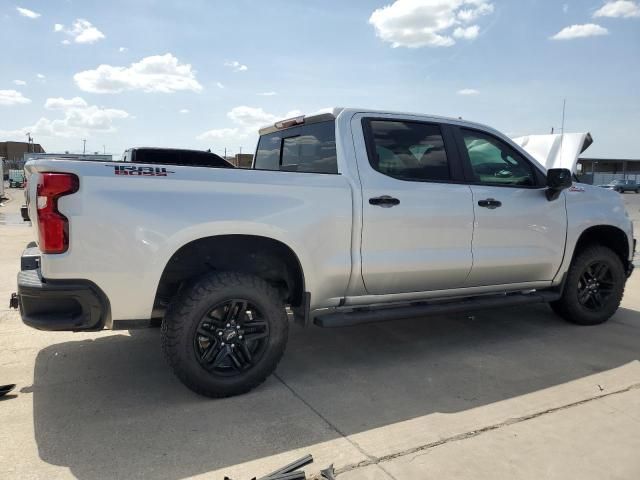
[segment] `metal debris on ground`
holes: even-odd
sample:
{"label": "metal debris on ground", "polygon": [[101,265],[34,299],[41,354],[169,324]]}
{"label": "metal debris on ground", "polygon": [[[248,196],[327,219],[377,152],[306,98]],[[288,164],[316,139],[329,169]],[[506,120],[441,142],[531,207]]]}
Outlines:
{"label": "metal debris on ground", "polygon": [[[265,476],[261,477],[257,480],[306,480],[306,476],[304,472],[299,469],[313,462],[313,458],[311,455],[307,455]],[[225,476],[223,480],[233,480],[230,478]],[[252,478],[252,480],[256,480],[257,476]]]}
{"label": "metal debris on ground", "polygon": [[1,385],[0,388],[0,397],[1,397],[7,394],[13,390],[16,386],[15,384],[9,384],[7,385]]}
{"label": "metal debris on ground", "polygon": [[321,478],[324,480],[334,480],[336,479],[335,475],[335,471],[332,463],[330,466],[325,469],[321,470],[320,475],[321,473]]}

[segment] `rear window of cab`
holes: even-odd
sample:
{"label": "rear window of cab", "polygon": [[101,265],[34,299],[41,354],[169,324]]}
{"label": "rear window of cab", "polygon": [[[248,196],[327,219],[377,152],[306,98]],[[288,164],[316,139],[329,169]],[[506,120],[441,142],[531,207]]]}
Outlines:
{"label": "rear window of cab", "polygon": [[254,169],[282,171],[332,174],[338,174],[335,140],[335,121],[329,121],[299,126],[267,134],[260,137],[254,163]]}

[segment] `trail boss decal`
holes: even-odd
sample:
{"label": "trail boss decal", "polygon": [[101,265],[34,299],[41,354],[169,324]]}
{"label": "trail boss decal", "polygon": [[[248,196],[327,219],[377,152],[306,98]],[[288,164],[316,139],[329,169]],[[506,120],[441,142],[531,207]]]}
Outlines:
{"label": "trail boss decal", "polygon": [[114,169],[114,174],[121,176],[148,176],[165,177],[176,172],[170,171],[163,167],[130,166],[120,165],[104,165]]}

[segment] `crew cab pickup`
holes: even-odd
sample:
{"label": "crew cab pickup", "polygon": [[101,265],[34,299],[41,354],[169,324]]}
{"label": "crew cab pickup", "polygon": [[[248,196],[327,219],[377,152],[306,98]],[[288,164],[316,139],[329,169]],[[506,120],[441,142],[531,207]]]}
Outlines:
{"label": "crew cab pickup", "polygon": [[607,321],[618,309],[633,262],[634,245],[632,226],[618,193],[572,182],[571,170],[542,168],[527,152],[493,128],[466,121],[425,115],[335,108],[332,112],[283,120],[261,130],[252,170],[155,164],[42,160],[27,163],[29,210],[36,240],[23,254],[16,301],[25,324],[44,330],[93,330],[134,327],[151,319],[162,318],[162,346],[169,364],[183,383],[196,392],[215,397],[244,393],[262,382],[274,370],[286,347],[289,319],[306,326],[334,327],[433,314],[545,302],[558,315],[576,324],[591,325]]}

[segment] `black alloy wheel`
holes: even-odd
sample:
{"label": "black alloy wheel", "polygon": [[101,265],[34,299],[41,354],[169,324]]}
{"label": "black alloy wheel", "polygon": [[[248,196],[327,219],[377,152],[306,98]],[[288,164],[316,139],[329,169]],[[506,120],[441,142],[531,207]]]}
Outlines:
{"label": "black alloy wheel", "polygon": [[262,357],[268,344],[269,334],[269,325],[257,306],[244,299],[230,299],[214,306],[200,321],[194,336],[194,350],[196,358],[202,367],[212,374],[223,376],[231,376],[238,375],[252,368]]}
{"label": "black alloy wheel", "polygon": [[232,396],[247,392],[259,385],[274,371],[285,350],[288,334],[288,320],[283,298],[280,291],[260,277],[240,272],[217,272],[213,271],[193,279],[182,287],[170,303],[163,319],[161,331],[162,346],[166,359],[179,379],[190,389],[200,394],[215,398]]}
{"label": "black alloy wheel", "polygon": [[610,266],[605,261],[594,261],[585,268],[580,277],[578,284],[578,300],[586,309],[596,312],[602,310],[607,304],[615,290],[614,279]]}
{"label": "black alloy wheel", "polygon": [[550,303],[551,308],[559,315],[568,321],[582,325],[595,325],[607,321],[617,310],[623,297],[626,280],[626,275],[622,260],[614,251],[605,246],[596,244],[581,248],[575,255],[567,272],[561,298]]}

